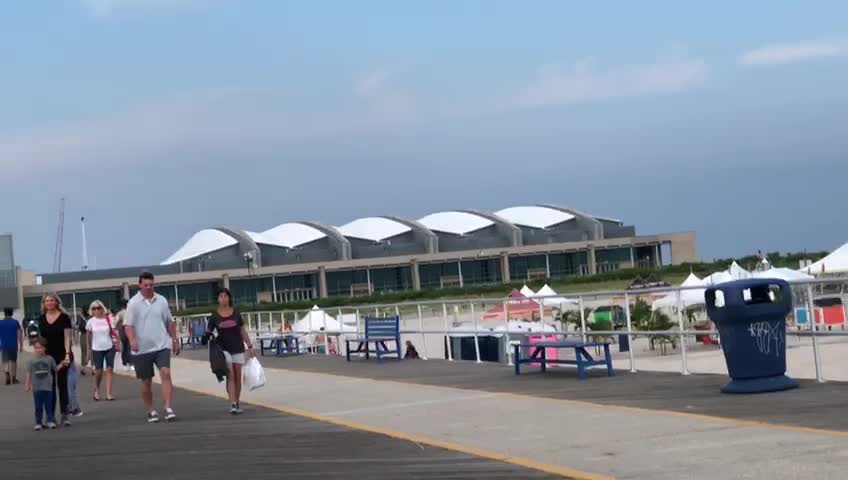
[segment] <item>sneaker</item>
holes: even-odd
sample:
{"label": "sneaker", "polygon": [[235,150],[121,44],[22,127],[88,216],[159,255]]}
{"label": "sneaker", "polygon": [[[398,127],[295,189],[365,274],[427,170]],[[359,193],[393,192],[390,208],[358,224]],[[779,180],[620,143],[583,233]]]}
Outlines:
{"label": "sneaker", "polygon": [[230,409],[230,414],[234,415],[238,414],[238,410],[237,405],[236,403],[232,403]]}
{"label": "sneaker", "polygon": [[237,402],[235,405],[236,411],[237,414],[241,414],[243,413],[243,409],[240,407],[240,403]]}
{"label": "sneaker", "polygon": [[159,418],[158,414],[156,411],[152,411],[147,414],[147,422],[150,423],[158,423],[160,419]]}
{"label": "sneaker", "polygon": [[15,385],[20,384],[20,381],[15,377],[13,377],[12,380],[12,384]]}
{"label": "sneaker", "polygon": [[80,409],[78,408],[72,412],[69,414],[75,417],[80,417],[84,415],[84,412]]}
{"label": "sneaker", "polygon": [[43,427],[42,426],[41,424],[36,424],[34,427],[34,431],[41,431]]}
{"label": "sneaker", "polygon": [[69,420],[67,416],[62,416],[61,419],[61,425],[64,427],[69,427],[71,426],[71,422]]}
{"label": "sneaker", "polygon": [[166,421],[172,421],[176,419],[176,415],[174,412],[171,408],[166,408],[165,413],[165,417]]}
{"label": "sneaker", "polygon": [[51,430],[55,430],[57,428],[57,424],[56,423],[51,421],[47,423],[47,428]]}

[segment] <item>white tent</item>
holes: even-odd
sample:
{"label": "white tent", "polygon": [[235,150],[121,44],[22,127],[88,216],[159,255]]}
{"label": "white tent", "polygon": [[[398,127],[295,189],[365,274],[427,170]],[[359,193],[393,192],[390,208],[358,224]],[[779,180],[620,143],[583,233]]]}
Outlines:
{"label": "white tent", "polygon": [[541,302],[546,306],[561,307],[565,305],[578,304],[579,302],[573,299],[569,299],[558,295],[549,285],[546,284],[533,296],[538,297],[546,297],[541,299]]}
{"label": "white tent", "polygon": [[811,275],[816,275],[832,273],[848,273],[848,243],[846,243],[822,259],[806,267],[799,270]]}
{"label": "white tent", "polygon": [[[539,322],[532,322],[515,320],[508,321],[509,334],[534,333],[554,333],[558,331],[555,326]],[[477,331],[478,336],[488,336],[501,337],[508,327],[501,323],[499,325],[489,326],[478,324]],[[473,323],[466,322],[452,328],[448,336],[455,337],[462,337],[473,336],[474,328]]]}
{"label": "white tent", "polygon": [[[701,305],[705,303],[705,289],[701,288],[700,289],[682,290],[680,296],[680,302],[684,308],[686,308],[697,305]],[[652,309],[656,310],[662,308],[676,308],[678,304],[677,292],[672,292],[652,303]],[[704,280],[697,277],[693,272],[681,283],[681,287],[695,287],[705,285]]]}
{"label": "white tent", "polygon": [[526,284],[520,289],[520,293],[525,296],[525,297],[530,298],[534,297],[536,295],[532,289],[530,289]]}
{"label": "white tent", "polygon": [[756,278],[775,278],[784,280],[789,282],[809,280],[815,279],[810,275],[787,268],[780,267],[778,268],[773,268],[766,270],[754,272],[753,276]]}
{"label": "white tent", "polygon": [[302,318],[292,325],[292,331],[298,333],[317,332],[319,331],[353,333],[357,330],[354,326],[344,325],[322,310],[316,305]]}

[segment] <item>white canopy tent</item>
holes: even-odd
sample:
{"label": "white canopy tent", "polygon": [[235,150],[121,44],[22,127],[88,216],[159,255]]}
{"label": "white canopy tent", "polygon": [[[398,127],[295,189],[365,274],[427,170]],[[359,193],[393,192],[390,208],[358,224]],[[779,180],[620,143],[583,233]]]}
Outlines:
{"label": "white canopy tent", "polygon": [[[684,308],[688,308],[692,306],[701,305],[705,304],[705,289],[699,288],[700,289],[682,290],[680,294],[680,302]],[[676,308],[678,304],[677,292],[672,292],[653,302],[652,307],[653,310],[664,308]],[[705,285],[704,280],[697,277],[693,272],[689,275],[680,286],[683,287],[696,287]]]}
{"label": "white canopy tent", "polygon": [[567,305],[574,305],[580,303],[576,300],[567,298],[560,296],[546,283],[539,291],[535,293],[534,297],[543,297],[545,298],[540,298],[543,305],[561,308]]}
{"label": "white canopy tent", "polygon": [[525,297],[530,298],[534,297],[536,295],[534,291],[531,289],[525,284],[520,290],[520,293],[525,296]]}
{"label": "white canopy tent", "polygon": [[817,275],[833,273],[848,273],[848,242],[832,252],[828,255],[820,260],[810,265],[799,270],[810,275]]}
{"label": "white canopy tent", "polygon": [[329,332],[356,333],[355,326],[346,325],[338,321],[333,317],[325,312],[316,305],[302,318],[292,325],[292,332],[299,333],[315,332],[323,330]]}
{"label": "white canopy tent", "polygon": [[810,280],[814,279],[814,277],[805,273],[796,271],[788,268],[778,267],[780,268],[771,268],[767,270],[754,272],[753,276],[756,278],[775,278],[784,280],[788,282]]}
{"label": "white canopy tent", "polygon": [[[559,332],[555,326],[539,322],[532,322],[517,320],[508,320],[508,334],[539,333],[554,333]],[[507,329],[506,325],[501,323],[498,325],[486,325],[478,324],[476,332],[478,336],[488,336],[501,337]],[[473,332],[475,331],[473,323],[466,322],[454,327],[449,332],[450,337],[462,337],[473,336]]]}

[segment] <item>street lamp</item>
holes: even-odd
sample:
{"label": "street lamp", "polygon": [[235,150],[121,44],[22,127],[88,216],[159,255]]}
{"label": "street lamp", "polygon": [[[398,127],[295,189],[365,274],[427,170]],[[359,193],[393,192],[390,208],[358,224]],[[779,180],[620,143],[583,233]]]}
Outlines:
{"label": "street lamp", "polygon": [[[253,275],[254,257],[252,252],[246,252],[243,256],[247,267],[248,273],[249,282],[252,289],[253,285]],[[256,306],[256,293],[254,290],[251,296],[252,301],[252,305]]]}

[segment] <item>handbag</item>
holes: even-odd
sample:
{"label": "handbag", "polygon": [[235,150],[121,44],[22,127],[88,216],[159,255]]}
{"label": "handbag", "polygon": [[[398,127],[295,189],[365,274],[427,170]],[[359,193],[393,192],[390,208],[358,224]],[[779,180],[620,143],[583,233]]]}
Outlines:
{"label": "handbag", "polygon": [[121,352],[122,344],[119,336],[117,331],[112,325],[110,317],[107,315],[105,319],[110,330],[110,336],[112,341],[114,352]]}

